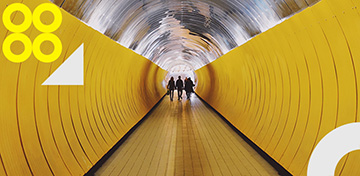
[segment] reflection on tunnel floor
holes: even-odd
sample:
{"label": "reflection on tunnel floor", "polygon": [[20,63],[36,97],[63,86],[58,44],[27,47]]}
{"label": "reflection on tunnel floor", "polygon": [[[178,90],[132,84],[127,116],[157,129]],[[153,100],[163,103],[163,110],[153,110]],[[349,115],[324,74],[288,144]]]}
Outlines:
{"label": "reflection on tunnel floor", "polygon": [[[190,100],[186,100],[184,93],[183,96],[184,100],[169,102],[169,96],[165,97],[159,105],[149,116],[129,137],[105,163],[97,172],[96,175],[277,175],[276,170],[270,165],[218,116],[214,111],[209,108],[193,94]],[[175,91],[174,99],[177,99],[177,92]]]}

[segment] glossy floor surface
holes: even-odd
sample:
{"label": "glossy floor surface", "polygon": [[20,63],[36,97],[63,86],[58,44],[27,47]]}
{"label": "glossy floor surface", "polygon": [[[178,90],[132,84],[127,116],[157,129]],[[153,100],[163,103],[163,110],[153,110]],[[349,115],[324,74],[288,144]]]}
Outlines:
{"label": "glossy floor surface", "polygon": [[129,137],[104,164],[96,173],[96,175],[217,175],[278,175],[276,170],[270,165],[210,108],[205,105],[202,101],[193,94],[190,100],[187,101],[184,94],[184,100],[178,101],[175,94],[174,101],[170,101],[167,95],[159,105],[147,118]]}

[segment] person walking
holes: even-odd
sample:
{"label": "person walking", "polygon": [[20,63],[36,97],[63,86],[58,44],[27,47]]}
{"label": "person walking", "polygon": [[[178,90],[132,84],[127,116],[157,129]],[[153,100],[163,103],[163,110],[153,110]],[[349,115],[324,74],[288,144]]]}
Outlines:
{"label": "person walking", "polygon": [[182,92],[184,85],[182,79],[181,81],[181,76],[178,76],[178,80],[176,82],[176,86],[178,93],[178,100],[182,99]]}
{"label": "person walking", "polygon": [[193,86],[195,86],[192,81],[190,77],[189,77],[185,83],[185,89],[187,97],[187,99],[190,99],[191,92],[195,91],[193,90]]}
{"label": "person walking", "polygon": [[173,77],[172,76],[168,83],[167,88],[169,89],[170,93],[170,100],[173,101],[174,92],[175,88],[175,82]]}

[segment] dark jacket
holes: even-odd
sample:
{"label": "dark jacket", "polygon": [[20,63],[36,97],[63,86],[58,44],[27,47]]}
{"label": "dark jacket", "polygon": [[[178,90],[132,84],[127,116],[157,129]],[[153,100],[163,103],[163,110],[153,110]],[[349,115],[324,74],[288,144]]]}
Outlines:
{"label": "dark jacket", "polygon": [[185,83],[185,91],[187,92],[191,92],[195,91],[193,90],[193,86],[195,86],[192,81],[193,80],[189,80],[189,78]]}
{"label": "dark jacket", "polygon": [[175,88],[175,81],[169,80],[167,88],[171,90],[174,90]]}
{"label": "dark jacket", "polygon": [[176,87],[178,90],[182,90],[184,86],[183,83],[184,82],[180,79],[179,78],[176,82]]}

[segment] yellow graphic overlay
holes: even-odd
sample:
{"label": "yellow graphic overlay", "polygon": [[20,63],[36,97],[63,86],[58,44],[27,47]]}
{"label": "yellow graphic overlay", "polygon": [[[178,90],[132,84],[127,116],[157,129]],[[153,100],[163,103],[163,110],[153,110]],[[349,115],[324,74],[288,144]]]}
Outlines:
{"label": "yellow graphic overlay", "polygon": [[[62,52],[62,42],[56,35],[51,33],[57,30],[61,26],[62,20],[62,14],[59,8],[55,5],[51,3],[44,3],[37,6],[32,14],[31,10],[25,5],[21,3],[13,3],[5,9],[2,17],[4,25],[9,31],[14,33],[8,36],[5,40],[2,47],[4,55],[8,60],[12,62],[19,63],[26,61],[30,57],[32,52],[37,59],[42,62],[47,63],[53,62],[59,58]],[[43,33],[36,37],[33,44],[29,38],[24,34],[21,33],[29,29],[32,23],[36,29]],[[41,44],[45,41],[49,41],[53,43],[54,47],[54,51],[50,54],[43,54],[40,48]],[[11,44],[16,41],[19,41],[23,43],[25,47],[23,53],[16,55],[11,50]],[[17,25],[11,22],[11,14],[17,11],[23,13],[24,17],[22,24]],[[53,22],[49,25],[45,24],[41,21],[41,14],[46,11],[53,13],[54,18]]]}
{"label": "yellow graphic overlay", "polygon": [[[3,22],[5,27],[10,31],[15,33],[16,32],[23,32],[25,31],[31,26],[32,22],[32,14],[30,10],[26,5],[19,3],[15,3],[10,5],[5,9],[5,10],[3,14]],[[18,25],[13,24],[11,20],[11,14],[17,11],[20,11],[24,16],[24,20],[22,24]]]}
{"label": "yellow graphic overlay", "polygon": [[[49,63],[55,61],[61,55],[62,49],[62,44],[59,38],[55,35],[51,33],[44,33],[42,34],[41,34],[37,37],[36,38],[33,43],[33,53],[36,58],[40,61],[42,62]],[[50,54],[49,55],[43,54],[40,48],[41,44],[45,41],[49,41],[53,43],[54,47],[54,51]]]}
{"label": "yellow graphic overlay", "polygon": [[[4,41],[2,49],[5,56],[8,60],[13,62],[15,63],[19,63],[23,62],[29,58],[32,52],[32,44],[30,39],[25,34],[19,33],[12,33],[14,34],[10,34]],[[11,49],[11,44],[16,41],[19,41],[23,43],[25,49],[24,50],[21,54],[17,55],[12,52]]]}
{"label": "yellow graphic overlay", "polygon": [[[42,4],[37,7],[36,8],[33,13],[33,23],[36,28],[41,32],[53,32],[57,30],[60,26],[62,22],[62,16],[61,12],[57,6],[53,4],[47,3],[43,3],[45,4]],[[48,25],[43,24],[40,17],[43,12],[44,12],[47,11],[51,12],[54,16],[54,20],[52,24]]]}

